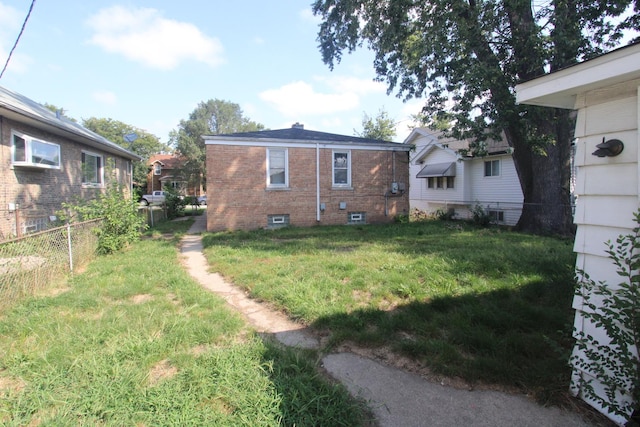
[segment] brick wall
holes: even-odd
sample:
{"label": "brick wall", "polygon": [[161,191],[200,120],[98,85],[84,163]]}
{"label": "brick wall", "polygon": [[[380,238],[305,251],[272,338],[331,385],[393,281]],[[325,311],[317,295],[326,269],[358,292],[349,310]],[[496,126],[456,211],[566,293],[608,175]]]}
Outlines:
{"label": "brick wall", "polygon": [[[93,199],[102,189],[83,187],[81,183],[81,154],[83,146],[45,131],[10,120],[5,117],[0,117],[0,181],[2,185],[0,189],[0,240],[16,236],[16,213],[9,210],[9,204],[19,205],[18,216],[21,223],[43,221],[48,222],[49,217],[61,209],[63,202],[73,202],[77,199]],[[60,145],[61,169],[36,169],[11,166],[11,135],[12,129],[37,138]],[[104,181],[115,180],[124,186],[125,190],[129,191],[131,183],[131,175],[128,168],[128,160],[104,153],[97,149],[87,147],[86,150],[103,156],[104,164]]]}
{"label": "brick wall", "polygon": [[[325,209],[320,216],[320,221],[316,221],[316,146],[308,148],[288,148],[289,185],[288,189],[268,189],[266,183],[266,148],[207,144],[207,150],[207,226],[209,231],[266,228],[268,215],[289,215],[289,223],[293,226],[303,226],[339,224],[347,224],[348,212],[365,212],[367,223],[378,223],[391,222],[397,214],[409,213],[408,190],[408,153],[351,149],[352,186],[349,190],[332,188],[332,149],[320,149],[320,203],[324,203]],[[406,184],[406,191],[400,195],[389,195],[394,171],[394,155],[395,159],[395,181]],[[346,209],[340,209],[340,202],[346,203]]]}

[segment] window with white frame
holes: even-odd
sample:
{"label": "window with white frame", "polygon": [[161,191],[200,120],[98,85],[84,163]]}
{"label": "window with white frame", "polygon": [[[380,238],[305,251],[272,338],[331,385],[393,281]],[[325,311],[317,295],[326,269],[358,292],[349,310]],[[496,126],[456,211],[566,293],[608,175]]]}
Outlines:
{"label": "window with white frame", "polygon": [[485,177],[495,176],[499,176],[500,174],[500,161],[498,160],[493,160],[491,161],[485,161],[484,164],[485,169],[484,174]]}
{"label": "window with white frame", "polygon": [[82,185],[92,187],[102,187],[104,180],[103,176],[104,172],[103,157],[97,154],[83,151],[82,154]]}
{"label": "window with white frame", "polygon": [[159,162],[155,162],[157,163],[154,163],[154,175],[161,175],[162,170],[162,166]]}
{"label": "window with white frame", "polygon": [[333,156],[332,160],[333,168],[333,186],[342,187],[351,187],[351,160],[350,151],[333,151]]}
{"label": "window with white frame", "polygon": [[273,188],[284,188],[288,187],[288,149],[270,148],[267,151],[267,186]]}
{"label": "window with white frame", "polygon": [[12,131],[12,164],[15,166],[23,166],[43,168],[56,169],[60,169],[60,145],[36,139],[28,135],[16,131]]}
{"label": "window with white frame", "polygon": [[364,212],[349,212],[348,214],[347,223],[350,224],[365,224],[366,222],[366,213]]}

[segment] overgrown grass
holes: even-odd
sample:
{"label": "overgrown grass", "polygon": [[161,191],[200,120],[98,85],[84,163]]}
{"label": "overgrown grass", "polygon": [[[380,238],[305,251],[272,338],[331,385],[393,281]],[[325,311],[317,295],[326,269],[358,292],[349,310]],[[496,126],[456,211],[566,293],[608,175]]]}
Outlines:
{"label": "overgrown grass", "polygon": [[65,286],[25,300],[0,314],[0,424],[10,426],[37,425],[138,425],[158,426],[193,425],[240,426],[311,425],[364,425],[366,419],[360,406],[351,400],[344,388],[327,383],[314,367],[312,356],[280,349],[257,338],[239,317],[228,309],[221,300],[203,289],[188,276],[180,266],[174,240],[166,238],[168,231],[183,233],[191,223],[186,221],[166,223],[123,253],[100,257]]}
{"label": "overgrown grass", "polygon": [[500,384],[535,394],[540,401],[558,403],[567,393],[569,382],[568,353],[571,339],[574,254],[570,240],[528,235],[494,229],[477,229],[464,224],[454,227],[438,220],[406,224],[330,227],[208,234],[204,239],[205,252],[212,268],[246,289],[256,298],[270,301],[291,315],[316,328],[330,331],[332,346],[347,341],[370,347],[388,346],[428,366],[436,373],[464,378],[470,382]]}

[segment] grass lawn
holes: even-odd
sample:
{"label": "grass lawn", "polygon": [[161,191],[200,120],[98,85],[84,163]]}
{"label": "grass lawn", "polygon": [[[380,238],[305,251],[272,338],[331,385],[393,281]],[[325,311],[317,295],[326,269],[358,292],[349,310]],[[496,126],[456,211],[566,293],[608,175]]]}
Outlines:
{"label": "grass lawn", "polygon": [[495,384],[533,394],[540,402],[561,404],[568,393],[569,381],[568,354],[571,344],[574,254],[571,240],[522,234],[495,229],[477,229],[467,224],[426,221],[405,224],[299,228],[206,234],[203,240],[206,255],[212,268],[234,283],[247,289],[254,298],[269,301],[293,317],[330,336],[330,346],[348,343],[371,348],[386,347],[411,358],[437,374],[462,378],[474,384]]}
{"label": "grass lawn", "polygon": [[123,253],[100,257],[68,282],[53,285],[37,296],[26,298],[0,313],[0,424],[8,426],[43,425],[186,426],[367,425],[367,417],[358,403],[353,401],[342,387],[328,383],[316,370],[317,355],[284,350],[262,341],[224,303],[192,280],[180,265],[176,245],[177,239],[193,222],[164,223]]}

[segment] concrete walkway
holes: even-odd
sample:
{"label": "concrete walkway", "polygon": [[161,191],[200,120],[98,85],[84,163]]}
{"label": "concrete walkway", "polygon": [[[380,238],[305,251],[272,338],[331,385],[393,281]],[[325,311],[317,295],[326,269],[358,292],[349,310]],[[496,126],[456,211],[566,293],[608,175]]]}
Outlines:
{"label": "concrete walkway", "polygon": [[[379,425],[383,427],[454,426],[482,426],[555,427],[592,426],[578,415],[555,408],[544,408],[524,396],[483,390],[466,391],[431,382],[421,377],[352,353],[336,353],[327,355],[322,360],[324,369],[347,388],[352,395],[367,402]],[[206,231],[206,215],[198,216],[181,243],[181,250],[187,270],[202,286],[226,300],[228,304],[242,314],[251,325],[260,333],[273,335],[278,341],[286,345],[307,348],[320,348],[320,343],[315,336],[307,332],[303,326],[292,321],[282,314],[252,300],[242,290],[224,281],[220,274],[208,272],[208,264],[202,252],[201,232]]]}

